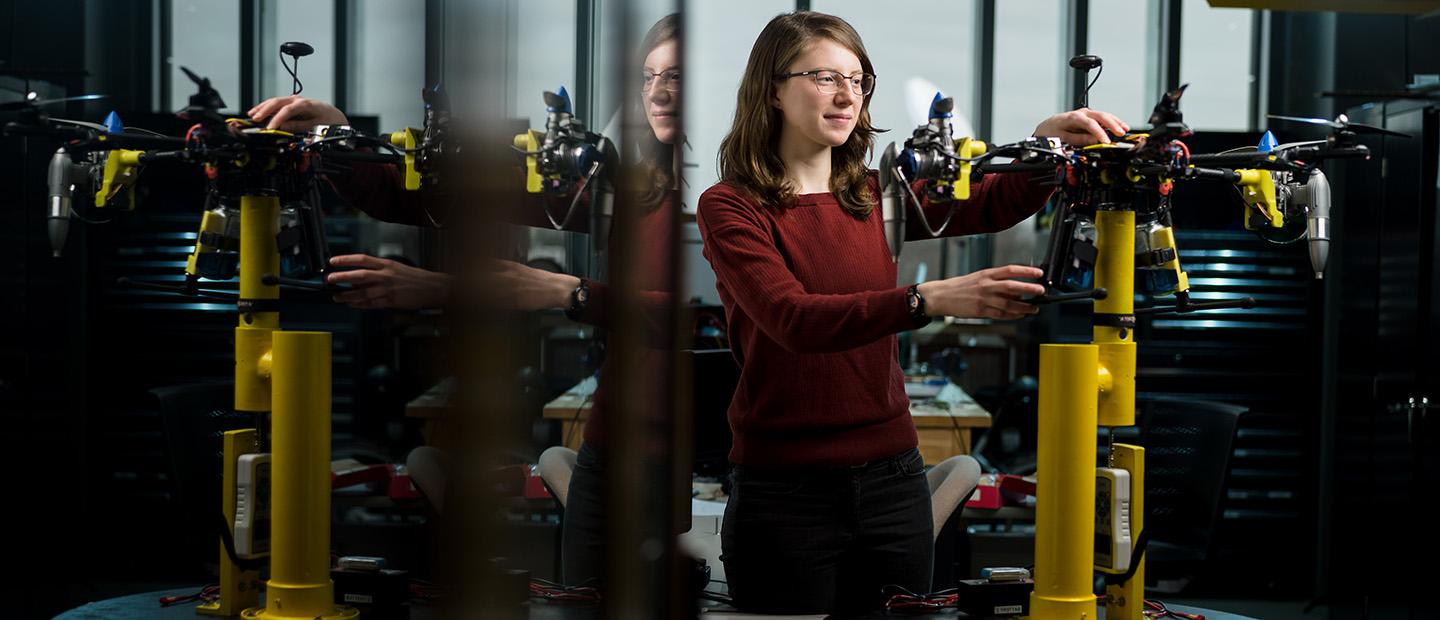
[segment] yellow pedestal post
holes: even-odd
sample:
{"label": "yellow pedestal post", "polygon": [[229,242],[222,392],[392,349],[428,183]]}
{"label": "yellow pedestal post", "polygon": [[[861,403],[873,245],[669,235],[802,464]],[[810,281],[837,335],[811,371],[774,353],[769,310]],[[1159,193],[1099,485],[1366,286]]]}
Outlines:
{"label": "yellow pedestal post", "polygon": [[1031,598],[1030,618],[1076,620],[1096,617],[1097,608],[1092,582],[1094,549],[1095,439],[1098,383],[1098,346],[1047,344],[1040,347],[1039,413],[1038,424],[1035,585]]}
{"label": "yellow pedestal post", "polygon": [[[1107,298],[1095,302],[1094,313],[1102,317],[1134,317],[1134,279],[1135,213],[1131,211],[1102,211],[1096,213],[1097,240],[1096,287],[1107,289]],[[1099,394],[1098,424],[1102,426],[1129,426],[1134,424],[1136,353],[1133,324],[1129,326],[1097,325],[1093,328],[1093,340],[1100,348],[1101,390]]]}
{"label": "yellow pedestal post", "polygon": [[[233,617],[241,611],[258,603],[260,579],[257,571],[241,569],[231,561],[222,541],[219,545],[220,567],[220,598],[214,602],[200,604],[196,609],[196,614],[226,617]],[[234,523],[236,508],[237,460],[242,456],[256,451],[256,431],[251,429],[225,431],[222,441],[223,455],[222,509],[227,523]]]}
{"label": "yellow pedestal post", "polygon": [[275,303],[279,298],[279,286],[267,286],[261,281],[264,273],[279,273],[279,255],[275,240],[278,229],[279,203],[276,197],[246,196],[241,198],[240,311],[236,331],[235,368],[236,390],[235,407],[237,411],[263,413],[271,410],[271,390],[269,382],[271,336],[279,327],[279,312],[273,307],[264,307],[265,303]]}
{"label": "yellow pedestal post", "polygon": [[[1107,299],[1096,302],[1095,312],[1102,315],[1134,317],[1134,301],[1135,214],[1131,211],[1099,211],[1097,215],[1097,262],[1096,285],[1110,291]],[[1133,326],[1096,325],[1093,329],[1093,338],[1100,348],[1100,360],[1103,386],[1099,395],[1098,425],[1110,427],[1131,426],[1135,424],[1135,400],[1136,346]],[[1143,447],[1115,444],[1110,465],[1131,472],[1131,539],[1142,531],[1144,503]],[[1143,567],[1124,585],[1107,587],[1107,618],[1114,620],[1141,620],[1143,616],[1143,590],[1144,578]]]}
{"label": "yellow pedestal post", "polygon": [[278,331],[273,334],[272,499],[271,577],[267,583],[266,608],[245,610],[243,618],[301,619],[359,617],[355,609],[334,605],[329,569],[331,382],[331,333]]}
{"label": "yellow pedestal post", "polygon": [[[1144,495],[1144,447],[1118,443],[1114,445],[1113,466],[1128,471],[1130,475],[1130,530],[1132,534],[1132,541],[1143,531],[1145,510]],[[1130,580],[1121,585],[1107,586],[1106,618],[1114,620],[1142,620],[1144,608],[1144,562],[1142,557],[1137,569]],[[1132,562],[1136,561],[1132,551]]]}
{"label": "yellow pedestal post", "polygon": [[[266,286],[262,281],[264,273],[279,273],[279,255],[275,240],[278,229],[279,201],[274,196],[243,196],[241,200],[240,281],[239,315],[235,332],[235,382],[234,407],[237,412],[261,414],[271,411],[270,363],[272,334],[279,328],[279,312],[273,307],[264,307],[279,298],[278,286]],[[197,607],[197,613],[204,615],[234,616],[258,602],[253,592],[246,595],[242,593],[240,582],[247,575],[231,562],[223,547],[220,554],[221,576],[219,601]],[[227,519],[233,521],[235,485],[228,476],[223,490]],[[233,473],[234,459],[227,455],[226,472]],[[249,436],[250,446],[256,444],[256,430],[251,430]],[[248,574],[250,579],[258,580],[253,571]],[[252,447],[247,452],[257,451]]]}

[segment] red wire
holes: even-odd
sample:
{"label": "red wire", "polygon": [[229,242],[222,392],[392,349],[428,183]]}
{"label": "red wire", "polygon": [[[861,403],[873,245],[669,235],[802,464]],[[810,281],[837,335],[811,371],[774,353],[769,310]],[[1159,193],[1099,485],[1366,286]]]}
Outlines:
{"label": "red wire", "polygon": [[586,586],[569,587],[565,586],[550,586],[531,581],[529,588],[532,597],[555,601],[570,602],[595,602],[601,600],[601,595],[598,589]]}
{"label": "red wire", "polygon": [[1174,144],[1178,145],[1183,152],[1185,158],[1184,165],[1188,165],[1191,155],[1189,148],[1186,144],[1179,140],[1175,140]]}

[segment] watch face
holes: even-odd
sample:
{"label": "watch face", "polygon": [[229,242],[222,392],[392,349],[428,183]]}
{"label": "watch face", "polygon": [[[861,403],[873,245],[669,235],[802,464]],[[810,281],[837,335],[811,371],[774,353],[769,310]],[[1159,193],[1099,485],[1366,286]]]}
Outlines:
{"label": "watch face", "polygon": [[919,303],[919,298],[915,293],[911,293],[907,295],[907,301],[909,308],[913,311],[918,309]]}
{"label": "watch face", "polygon": [[581,303],[586,303],[588,300],[588,289],[581,287],[576,292],[576,299]]}

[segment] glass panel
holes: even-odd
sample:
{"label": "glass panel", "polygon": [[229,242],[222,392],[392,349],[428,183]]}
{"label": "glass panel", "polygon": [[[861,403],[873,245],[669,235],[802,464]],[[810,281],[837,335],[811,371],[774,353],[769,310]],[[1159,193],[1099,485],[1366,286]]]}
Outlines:
{"label": "glass panel", "polygon": [[[1153,1],[1137,2],[1133,0],[1090,0],[1086,51],[1103,59],[1103,74],[1090,93],[1090,107],[1117,115],[1134,129],[1148,127],[1148,117],[1159,95],[1156,80],[1163,57],[1151,44],[1157,37],[1160,26],[1157,9]],[[1095,78],[1095,72],[1090,72],[1091,80]]]}
{"label": "glass panel", "polygon": [[173,0],[171,19],[171,56],[168,60],[171,89],[167,111],[179,110],[187,105],[189,96],[195,92],[195,86],[179,68],[185,66],[201,77],[208,77],[227,105],[226,111],[243,110],[249,102],[241,102],[240,51],[240,2],[236,0]]}
{"label": "glass panel", "polygon": [[716,160],[720,143],[731,128],[739,83],[755,39],[774,15],[794,10],[795,2],[786,0],[750,0],[743,5],[745,10],[737,10],[733,3],[705,0],[687,0],[684,5],[687,23],[705,25],[690,28],[685,41],[684,61],[688,69],[685,91],[684,121],[690,148],[686,152],[684,203],[687,211],[693,213],[700,195],[718,180]]}
{"label": "glass panel", "polygon": [[354,41],[352,47],[354,101],[347,113],[379,116],[381,131],[392,131],[406,126],[419,128],[423,123],[423,105],[421,94],[424,87],[425,62],[424,47],[424,2],[396,2],[389,0],[356,0],[354,7]]}
{"label": "glass panel", "polygon": [[[892,6],[867,0],[818,0],[812,3],[812,8],[842,17],[854,26],[864,41],[878,77],[876,90],[871,102],[871,119],[877,127],[894,130],[877,138],[877,151],[890,141],[903,143],[915,126],[925,123],[930,104],[937,89],[956,101],[954,121],[957,136],[974,135],[976,79],[975,46],[978,4],[975,0],[930,0],[906,3],[906,11],[898,11]],[[924,15],[924,37],[920,36],[916,15]]]}
{"label": "glass panel", "polygon": [[1246,130],[1251,127],[1250,110],[1252,95],[1252,83],[1259,77],[1252,74],[1253,43],[1252,24],[1255,13],[1248,9],[1211,8],[1204,0],[1184,0],[1181,21],[1181,83],[1190,83],[1182,104],[1186,122],[1195,130]]}
{"label": "glass panel", "polygon": [[[544,91],[555,91],[563,84],[573,97],[580,96],[575,92],[576,22],[576,3],[572,0],[510,0],[517,33],[517,48],[523,43],[523,54],[517,50],[509,68],[514,84],[506,117],[528,119],[530,128],[544,130],[546,113],[542,95]],[[591,119],[581,119],[590,124]]]}
{"label": "glass panel", "polygon": [[[262,67],[261,99],[292,94],[292,77],[280,63],[279,45],[289,41],[299,41],[311,45],[315,50],[313,54],[300,59],[298,73],[304,96],[328,102],[334,102],[335,64],[334,0],[308,0],[304,2],[273,0],[264,6],[270,12],[262,19],[265,30],[262,34],[263,47],[260,51]],[[284,62],[291,64],[288,55]]]}
{"label": "glass panel", "polygon": [[994,89],[992,95],[993,111],[993,129],[989,138],[994,143],[1014,142],[1031,135],[1036,125],[1045,118],[1069,107],[1064,100],[1064,70],[1069,71],[1062,47],[1066,11],[1063,0],[1034,0],[1025,2],[996,2]]}

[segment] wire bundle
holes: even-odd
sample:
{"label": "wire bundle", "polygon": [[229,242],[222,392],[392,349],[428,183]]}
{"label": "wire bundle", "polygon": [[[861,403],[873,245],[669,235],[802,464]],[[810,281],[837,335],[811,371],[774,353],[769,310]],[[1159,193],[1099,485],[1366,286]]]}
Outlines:
{"label": "wire bundle", "polygon": [[1168,607],[1160,600],[1144,600],[1145,608],[1142,612],[1146,618],[1180,618],[1184,620],[1205,620],[1205,616],[1198,614],[1192,614],[1168,609]]}
{"label": "wire bundle", "polygon": [[427,601],[433,601],[442,598],[446,593],[445,589],[431,582],[420,579],[411,579],[409,586],[409,593],[412,600]]}
{"label": "wire bundle", "polygon": [[531,598],[538,598],[551,601],[584,603],[591,602],[598,602],[601,598],[600,592],[597,588],[583,585],[577,586],[568,586],[539,578],[533,578],[529,585]]}
{"label": "wire bundle", "polygon": [[903,587],[896,585],[891,585],[883,587],[881,592],[888,595],[884,607],[886,611],[909,612],[919,613],[938,610],[956,606],[959,597],[958,590],[953,588],[925,594],[916,594]]}
{"label": "wire bundle", "polygon": [[196,593],[187,595],[166,596],[159,599],[159,603],[161,607],[167,607],[182,603],[192,602],[209,603],[218,600],[220,596],[220,586],[216,584],[206,586]]}

